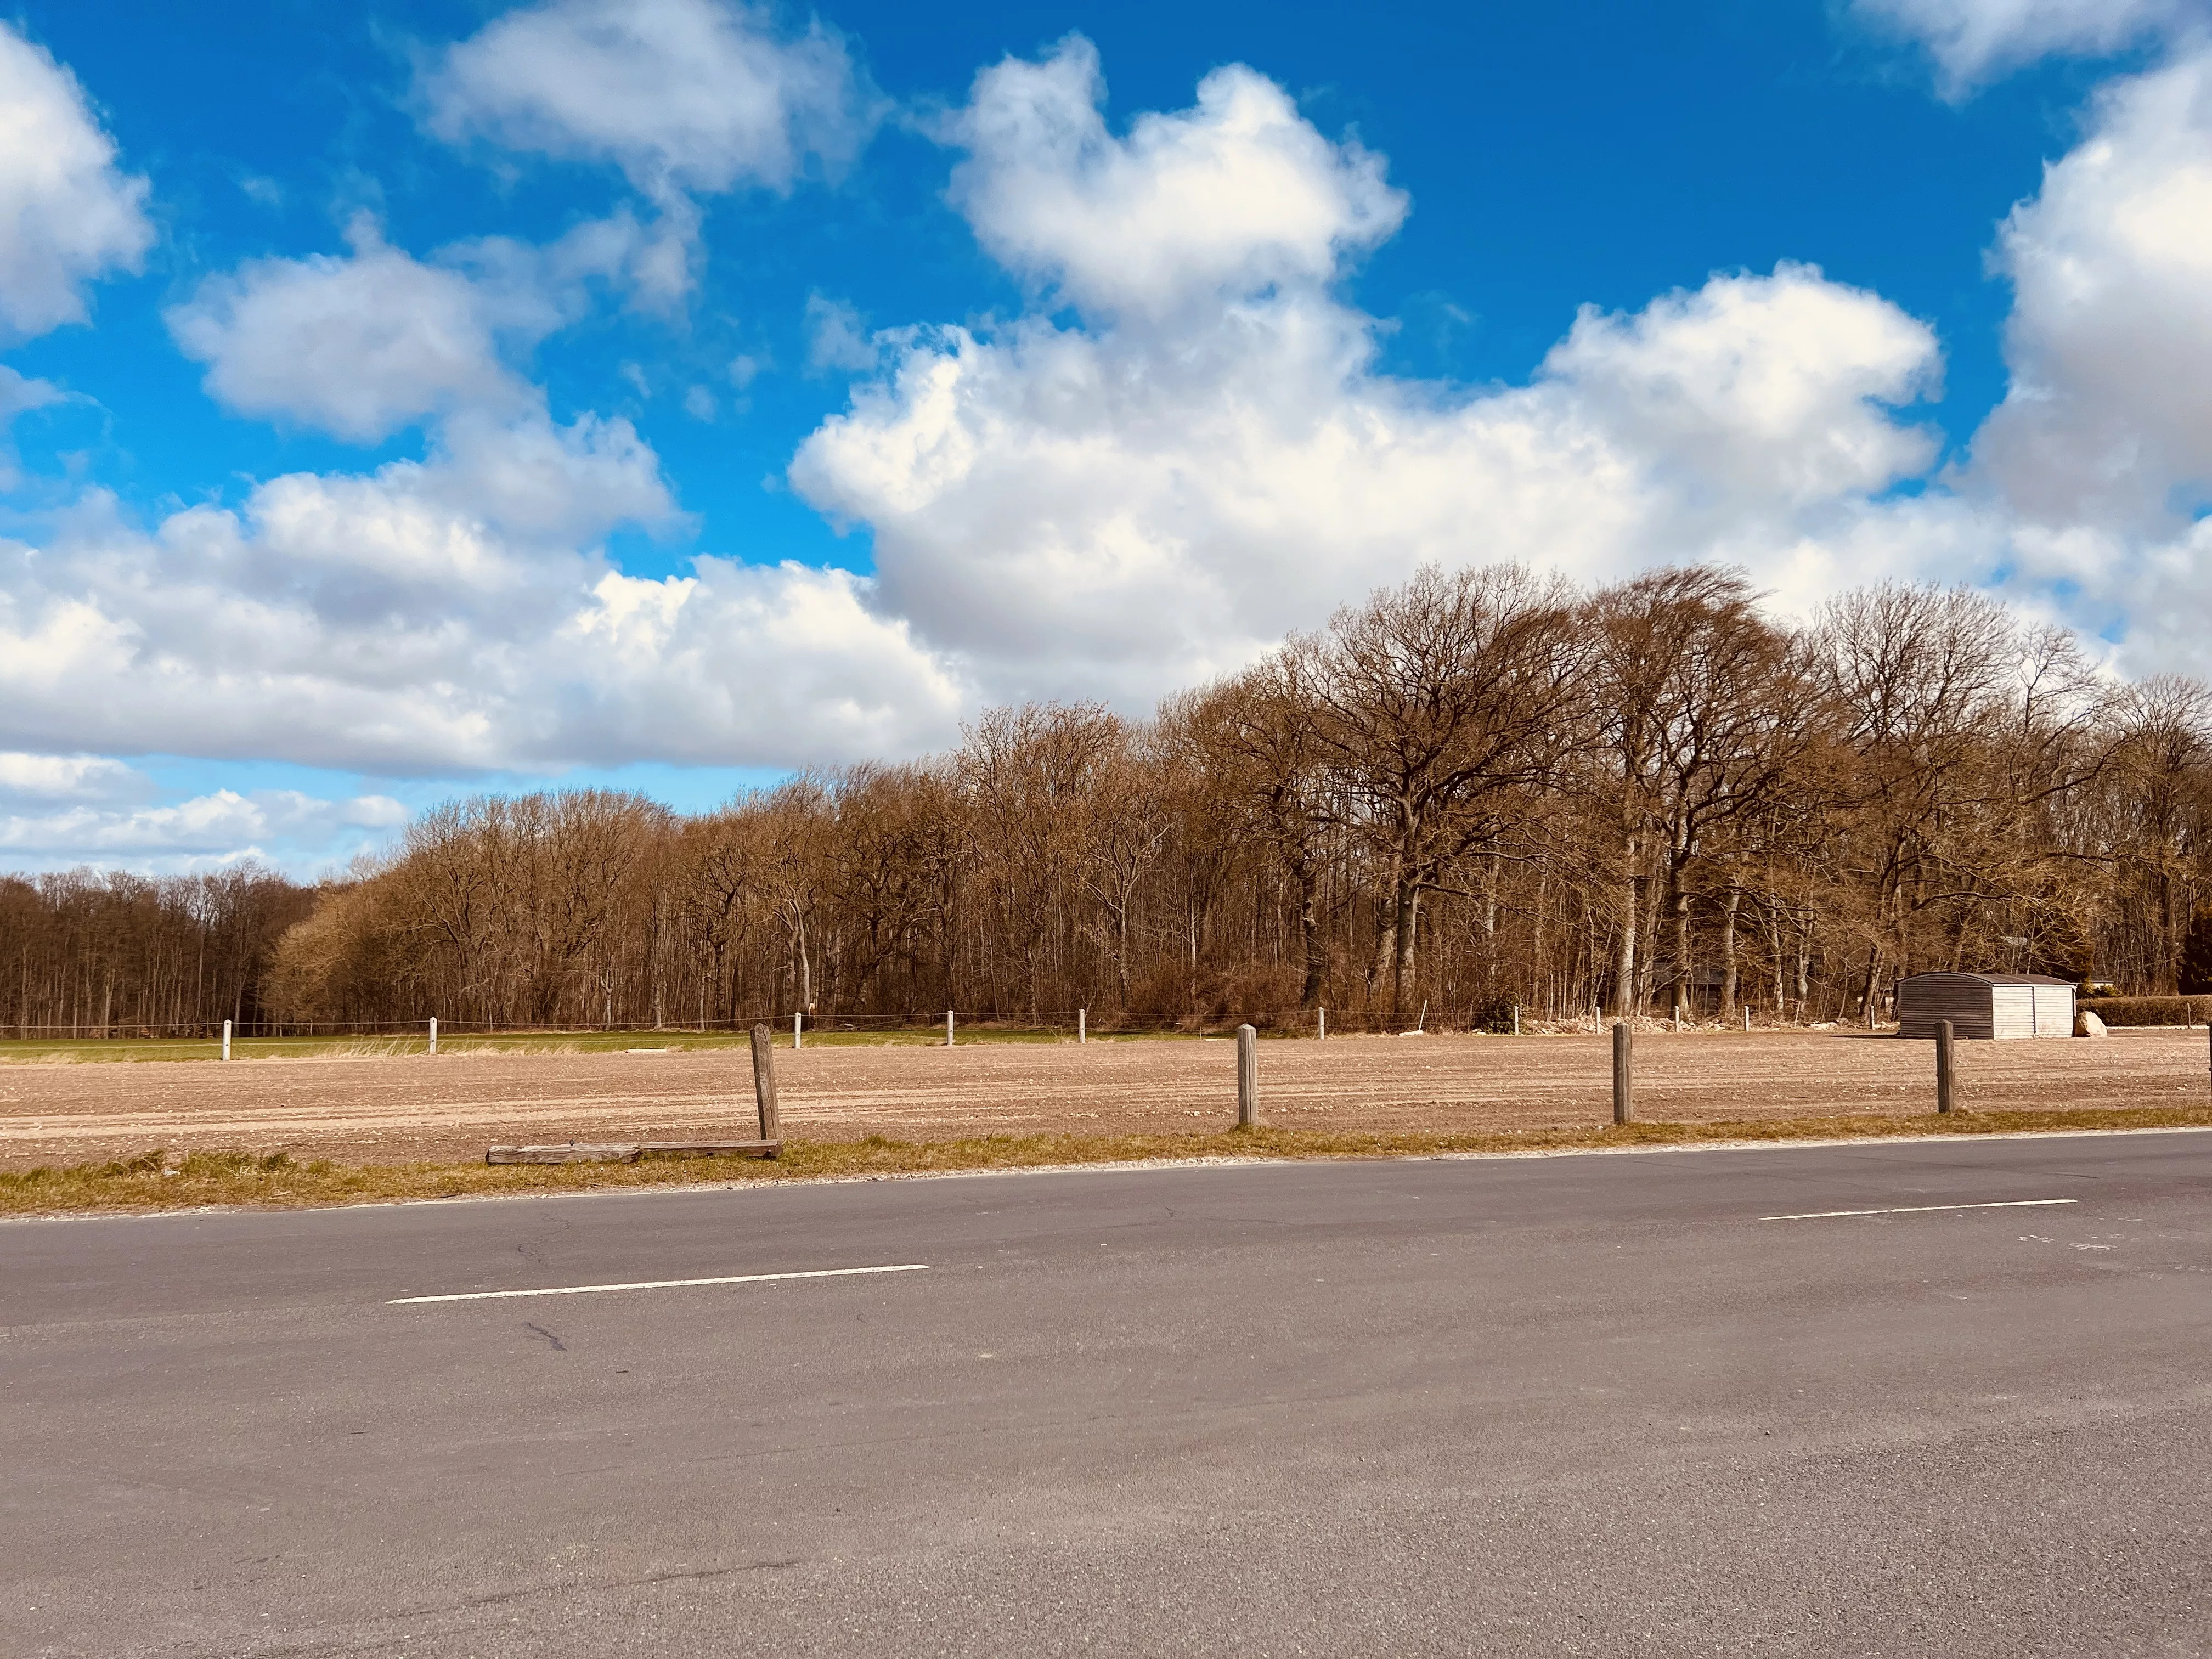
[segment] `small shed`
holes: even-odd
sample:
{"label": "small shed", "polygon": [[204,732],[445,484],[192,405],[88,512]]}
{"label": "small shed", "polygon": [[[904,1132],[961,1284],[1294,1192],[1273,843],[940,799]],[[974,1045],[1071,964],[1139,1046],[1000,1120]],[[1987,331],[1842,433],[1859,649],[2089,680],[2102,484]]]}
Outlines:
{"label": "small shed", "polygon": [[2071,1036],[2075,1015],[2075,988],[2071,981],[2042,975],[1934,972],[1902,978],[1894,987],[1900,1037],[1933,1038],[1938,1021],[1951,1020],[1955,1036],[1963,1039],[2002,1039]]}

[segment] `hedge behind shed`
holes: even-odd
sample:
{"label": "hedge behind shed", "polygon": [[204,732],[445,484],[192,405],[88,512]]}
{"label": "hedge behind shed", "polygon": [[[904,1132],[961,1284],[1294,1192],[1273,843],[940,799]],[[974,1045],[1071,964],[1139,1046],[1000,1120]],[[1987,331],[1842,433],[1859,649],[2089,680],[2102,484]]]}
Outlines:
{"label": "hedge behind shed", "polygon": [[2082,998],[2077,1005],[2083,1011],[2095,1012],[2106,1025],[2129,1027],[2204,1024],[2212,1022],[2212,995]]}

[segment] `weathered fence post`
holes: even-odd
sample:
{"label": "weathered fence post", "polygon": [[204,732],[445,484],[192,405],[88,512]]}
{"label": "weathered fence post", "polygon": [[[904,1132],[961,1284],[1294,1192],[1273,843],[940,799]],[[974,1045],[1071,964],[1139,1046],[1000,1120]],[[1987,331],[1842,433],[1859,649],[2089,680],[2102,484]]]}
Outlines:
{"label": "weathered fence post", "polygon": [[1078,1040],[1079,1045],[1087,1042],[1087,1009],[1079,1008],[1078,1014]]}
{"label": "weathered fence post", "polygon": [[1683,1006],[1678,1003],[1674,1006],[1673,1017],[1673,1030],[1679,1034],[1682,1028]]}
{"label": "weathered fence post", "polygon": [[1316,1006],[1317,1030],[1317,1040],[1326,1040],[1327,1033],[1326,1011],[1325,1006]]}
{"label": "weathered fence post", "polygon": [[1512,1008],[1512,1034],[1516,1036],[1521,1036],[1521,1007],[1516,1002]]}
{"label": "weathered fence post", "polygon": [[780,1119],[774,1070],[772,1030],[765,1022],[754,1024],[751,1033],[751,1052],[761,1140],[780,1141]]}
{"label": "weathered fence post", "polygon": [[233,1021],[227,1018],[222,1021],[222,1027],[220,1057],[222,1061],[231,1060]]}
{"label": "weathered fence post", "polygon": [[794,1052],[803,1048],[803,1012],[794,1012],[793,1018],[793,1030]]}
{"label": "weathered fence post", "polygon": [[1613,1121],[1617,1125],[1633,1121],[1632,1049],[1632,1030],[1625,1019],[1613,1025],[1612,1040],[1613,1069]]}
{"label": "weathered fence post", "polygon": [[1742,1009],[1743,1027],[1746,1033],[1749,1035],[1752,1030],[1752,1011],[1747,1004]]}
{"label": "weathered fence post", "polygon": [[955,1045],[955,1018],[953,1010],[948,1009],[945,1013],[945,1045],[949,1048]]}
{"label": "weathered fence post", "polygon": [[1255,1029],[1249,1023],[1237,1027],[1237,1040],[1238,1115],[1238,1127],[1248,1128],[1258,1127],[1258,1070]]}
{"label": "weathered fence post", "polygon": [[1938,1021],[1936,1027],[1937,1109],[1938,1114],[1950,1114],[1954,1110],[1956,1101],[1956,1085],[1954,1049],[1954,1027],[1951,1020]]}
{"label": "weathered fence post", "polygon": [[428,1053],[434,1055],[438,1051],[438,1022],[436,1017],[432,1017],[428,1022]]}

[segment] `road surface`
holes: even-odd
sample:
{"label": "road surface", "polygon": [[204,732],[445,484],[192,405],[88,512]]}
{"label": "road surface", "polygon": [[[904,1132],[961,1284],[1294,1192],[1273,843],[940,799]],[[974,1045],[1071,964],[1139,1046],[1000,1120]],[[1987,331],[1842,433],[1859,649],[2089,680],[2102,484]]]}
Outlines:
{"label": "road surface", "polygon": [[2154,1134],[1563,1157],[1164,1169],[0,1225],[0,1651],[13,1656],[981,1654],[2203,1655],[2212,1638],[2212,1133]]}

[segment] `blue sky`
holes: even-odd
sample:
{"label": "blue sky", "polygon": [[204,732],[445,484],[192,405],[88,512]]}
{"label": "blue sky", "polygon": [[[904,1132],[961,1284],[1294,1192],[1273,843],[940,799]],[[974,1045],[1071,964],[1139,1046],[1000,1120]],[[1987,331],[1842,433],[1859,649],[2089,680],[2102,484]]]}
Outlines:
{"label": "blue sky", "polygon": [[2212,461],[2212,76],[2198,0],[1717,0],[1674,5],[890,7],[774,10],[709,0],[327,7],[242,0],[216,29],[175,7],[30,3],[0,42],[0,100],[18,133],[0,173],[0,866],[188,868],[255,854],[311,874],[382,843],[413,809],[462,789],[612,781],[693,808],[798,764],[926,751],[994,700],[1097,696],[1129,709],[1239,661],[1425,559],[1521,558],[1593,582],[1673,558],[1741,562],[1794,615],[1858,580],[1972,581],[2106,641],[2122,672],[2205,669],[2203,498]]}

